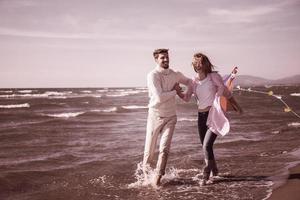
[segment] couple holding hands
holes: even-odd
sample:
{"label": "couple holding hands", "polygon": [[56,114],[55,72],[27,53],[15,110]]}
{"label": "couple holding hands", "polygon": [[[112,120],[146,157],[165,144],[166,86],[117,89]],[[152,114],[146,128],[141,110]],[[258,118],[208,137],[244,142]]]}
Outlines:
{"label": "couple holding hands", "polygon": [[[213,145],[218,135],[226,135],[229,131],[229,123],[220,104],[220,98],[226,98],[235,110],[242,113],[242,110],[233,97],[231,93],[225,85],[221,76],[217,72],[213,71],[213,66],[207,56],[201,53],[194,54],[193,58],[192,65],[197,75],[192,79],[187,78],[181,72],[176,72],[169,68],[169,60],[168,49],[156,49],[153,53],[154,58],[157,65],[147,76],[147,83],[149,95],[149,105],[145,146],[143,162],[143,171],[146,179],[150,168],[155,168],[155,149],[159,135],[161,135],[159,146],[159,153],[156,165],[156,175],[153,183],[156,187],[160,185],[162,176],[164,175],[173,134],[177,120],[176,111],[176,103],[175,98],[177,94],[183,101],[189,101],[193,95],[196,97],[198,110],[198,130],[203,150],[205,161],[205,165],[203,169],[203,177],[200,182],[200,185],[206,185],[209,181],[210,173],[214,176],[218,176],[218,170],[215,159],[213,149]],[[183,93],[179,83],[188,87],[187,92]]]}

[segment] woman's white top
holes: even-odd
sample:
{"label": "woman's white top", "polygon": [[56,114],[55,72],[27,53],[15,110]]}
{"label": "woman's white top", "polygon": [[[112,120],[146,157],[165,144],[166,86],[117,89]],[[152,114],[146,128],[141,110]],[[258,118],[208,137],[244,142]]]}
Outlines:
{"label": "woman's white top", "polygon": [[218,73],[214,72],[213,73],[209,73],[205,79],[201,81],[196,77],[193,80],[192,84],[188,86],[188,90],[183,99],[185,101],[189,101],[193,93],[196,96],[198,104],[198,108],[202,109],[208,107],[206,106],[211,106],[208,117],[207,121],[207,125],[212,132],[219,134],[223,136],[227,134],[230,130],[230,126],[229,121],[221,107],[220,102],[220,97],[223,96],[228,99],[232,97],[232,94],[224,84],[222,77]]}
{"label": "woman's white top", "polygon": [[213,101],[214,101],[217,90],[217,89],[212,80],[207,76],[206,78],[200,81],[201,80],[197,80],[196,82],[195,95],[197,99],[198,108],[200,109],[204,109],[208,107],[213,105]]}

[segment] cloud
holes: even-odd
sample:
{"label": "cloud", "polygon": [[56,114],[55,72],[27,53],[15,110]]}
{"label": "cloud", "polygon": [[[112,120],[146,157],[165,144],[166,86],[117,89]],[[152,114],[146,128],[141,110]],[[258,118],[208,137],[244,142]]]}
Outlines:
{"label": "cloud", "polygon": [[1,28],[0,26],[0,35],[13,36],[27,37],[40,38],[67,39],[95,39],[95,36],[90,34],[80,33],[75,34],[67,33],[55,33],[38,31],[34,31],[22,30],[7,28]]}
{"label": "cloud", "polygon": [[276,5],[270,5],[268,6],[263,6],[255,7],[251,9],[247,8],[247,9],[234,10],[224,9],[213,8],[208,10],[208,12],[211,16],[216,17],[220,19],[224,22],[231,23],[251,23],[257,21],[259,17],[273,13],[279,10],[279,7]]}
{"label": "cloud", "polygon": [[29,0],[21,0],[17,1],[9,0],[1,0],[0,3],[0,4],[2,7],[11,8],[25,7],[29,7],[38,6],[37,1]]}

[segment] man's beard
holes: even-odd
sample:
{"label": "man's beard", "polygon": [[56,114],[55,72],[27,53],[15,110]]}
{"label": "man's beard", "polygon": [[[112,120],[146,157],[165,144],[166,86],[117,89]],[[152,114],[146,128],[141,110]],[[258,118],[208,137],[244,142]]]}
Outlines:
{"label": "man's beard", "polygon": [[162,67],[165,69],[168,69],[169,67],[169,63],[163,63]]}

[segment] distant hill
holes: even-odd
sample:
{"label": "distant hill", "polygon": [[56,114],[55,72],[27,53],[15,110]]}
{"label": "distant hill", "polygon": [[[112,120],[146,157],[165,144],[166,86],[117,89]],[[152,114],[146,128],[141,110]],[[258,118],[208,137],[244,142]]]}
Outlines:
{"label": "distant hill", "polygon": [[239,85],[244,87],[255,86],[261,86],[270,85],[268,86],[277,85],[300,85],[300,74],[298,75],[296,75],[280,79],[273,80],[265,79],[260,77],[245,75],[241,75],[237,76],[234,83],[235,85]]}

